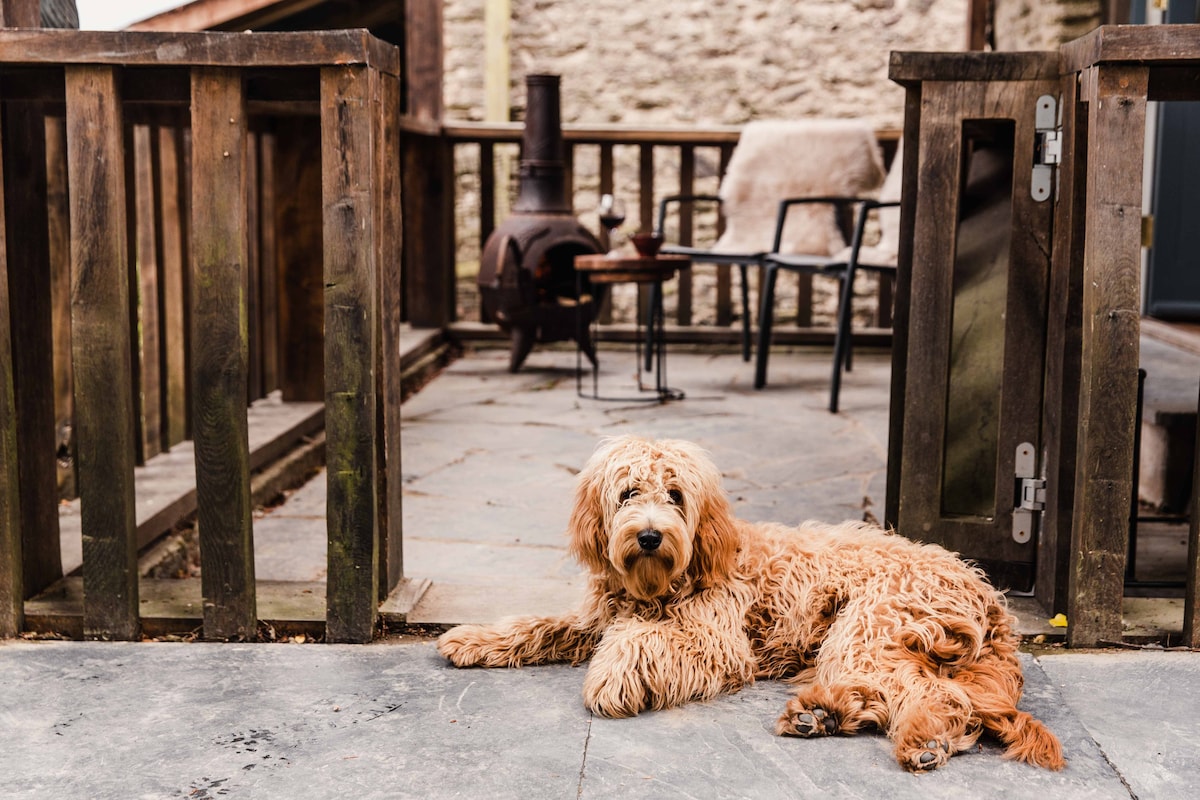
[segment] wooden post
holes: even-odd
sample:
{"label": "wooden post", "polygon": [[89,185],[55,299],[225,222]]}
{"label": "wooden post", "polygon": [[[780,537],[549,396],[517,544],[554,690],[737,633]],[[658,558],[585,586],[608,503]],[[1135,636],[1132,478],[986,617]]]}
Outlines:
{"label": "wooden post", "polygon": [[1148,70],[1146,66],[1103,65],[1085,70],[1082,96],[1088,100],[1088,137],[1085,238],[1083,245],[1082,343],[1076,483],[1067,633],[1069,646],[1082,647],[1121,641],[1121,616],[1128,516],[1132,487],[1133,448],[1139,347],[1142,160],[1127,155],[1143,151]]}
{"label": "wooden post", "polygon": [[248,379],[246,297],[248,254],[245,153],[247,124],[241,71],[230,68],[195,68],[192,73],[192,245],[194,282],[192,289],[192,380],[197,502],[200,536],[205,639],[253,639],[256,634],[256,610],[249,471],[249,452],[246,404]]}
{"label": "wooden post", "polygon": [[[1200,648],[1200,426],[1197,426],[1196,448],[1194,452],[1193,480],[1186,568],[1186,582],[1183,633],[1184,646],[1194,649]],[[1200,409],[1200,399],[1198,399],[1198,409]]]}
{"label": "wooden post", "polygon": [[378,219],[374,209],[376,169],[371,112],[374,93],[378,91],[377,73],[359,66],[321,68],[321,85],[325,284],[325,393],[326,397],[328,562],[326,636],[329,642],[366,642],[373,636],[378,604],[378,460],[377,379],[379,338]]}
{"label": "wooden post", "polygon": [[1079,401],[1079,376],[1082,281],[1082,248],[1085,214],[1083,178],[1086,174],[1087,106],[1078,102],[1078,84],[1075,73],[1070,73],[1061,80],[1062,146],[1055,214],[1052,264],[1048,289],[1046,373],[1043,408],[1043,447],[1047,497],[1041,525],[1035,586],[1037,599],[1050,614],[1067,613],[1071,535],[1074,514],[1075,466]]}
{"label": "wooden post", "polygon": [[72,277],[72,331],[76,420],[79,458],[78,473],[83,538],[84,634],[86,638],[131,640],[139,635],[139,614],[134,482],[135,441],[130,329],[123,128],[119,79],[114,67],[66,67],[68,158],[70,197]]}
{"label": "wooden post", "polygon": [[[22,631],[24,622],[23,612],[24,592],[19,480],[18,474],[17,430],[15,425],[0,425],[0,638],[14,637]],[[10,326],[10,301],[8,283],[7,235],[4,204],[0,202],[0,419],[13,420],[16,416],[13,380],[14,376]],[[3,186],[3,143],[0,141],[0,186]]]}
{"label": "wooden post", "polygon": [[401,279],[402,225],[400,204],[394,201],[399,192],[399,126],[401,111],[400,81],[397,76],[380,76],[373,116],[376,126],[374,141],[375,174],[373,203],[377,221],[376,269],[378,277],[379,325],[380,340],[377,365],[378,443],[379,565],[379,596],[382,601],[403,578],[401,448],[401,417],[402,391],[400,369],[400,334],[403,294]]}
{"label": "wooden post", "polygon": [[40,27],[40,0],[0,0],[0,27],[23,28],[35,28]]}

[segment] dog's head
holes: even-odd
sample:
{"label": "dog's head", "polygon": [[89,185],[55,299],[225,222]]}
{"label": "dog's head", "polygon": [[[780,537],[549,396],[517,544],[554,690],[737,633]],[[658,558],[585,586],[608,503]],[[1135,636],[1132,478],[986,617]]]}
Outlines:
{"label": "dog's head", "polygon": [[668,597],[685,587],[702,588],[723,582],[734,567],[738,545],[737,534],[715,465],[701,448],[689,442],[675,440],[653,441],[627,436],[604,440],[580,473],[569,529],[572,554],[593,572],[606,573],[630,594],[642,600]]}

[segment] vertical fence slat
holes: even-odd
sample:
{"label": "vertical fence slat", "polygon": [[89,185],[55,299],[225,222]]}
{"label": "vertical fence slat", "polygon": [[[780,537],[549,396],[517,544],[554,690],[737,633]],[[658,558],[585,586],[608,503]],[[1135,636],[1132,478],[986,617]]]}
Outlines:
{"label": "vertical fence slat", "polygon": [[[15,637],[23,628],[23,567],[16,425],[0,425],[0,638]],[[10,306],[8,283],[7,232],[4,207],[0,201],[0,419],[11,420],[16,417],[13,377],[13,354],[11,345]],[[3,142],[0,142],[0,186],[3,186]]]}
{"label": "vertical fence slat", "polygon": [[[692,325],[693,276],[694,269],[679,270],[678,277],[677,323],[681,325]],[[695,151],[693,145],[683,145],[680,149],[679,193],[686,195],[695,194]],[[679,234],[678,241],[685,246],[689,246],[693,243],[694,211],[692,203],[682,203],[679,208]]]}
{"label": "vertical fence slat", "polygon": [[[247,405],[263,396],[262,376],[261,271],[259,255],[259,242],[256,236],[249,236],[247,244],[247,259],[246,282],[248,366]],[[248,232],[257,231],[260,225],[259,210],[259,192],[260,178],[256,137],[247,130],[245,146],[246,158],[245,164],[247,193],[246,202]]]}
{"label": "vertical fence slat", "polygon": [[11,337],[15,345],[13,359],[18,458],[21,468],[20,501],[25,593],[33,595],[62,576],[58,524],[54,421],[53,371],[47,355],[53,351],[52,302],[47,217],[44,104],[15,101],[4,104],[4,189],[8,230],[6,246],[10,266],[9,275]]}
{"label": "vertical fence slat", "polygon": [[200,535],[205,639],[249,639],[256,634],[256,606],[249,477],[248,431],[246,411],[248,356],[245,285],[248,260],[245,147],[247,142],[245,104],[241,72],[226,68],[195,68],[192,73],[192,246],[194,282],[192,288],[192,343],[193,436],[195,444],[197,506]]}
{"label": "vertical fence slat", "polygon": [[69,182],[75,188],[70,197],[72,284],[72,333],[79,462],[78,475],[83,537],[84,633],[87,638],[134,639],[139,632],[134,479],[135,438],[129,303],[129,283],[123,129],[118,77],[113,67],[66,67],[66,81]]}
{"label": "vertical fence slat", "polygon": [[380,562],[379,567],[380,599],[385,599],[403,577],[401,457],[401,417],[400,331],[403,296],[399,257],[401,250],[401,211],[399,199],[399,123],[401,111],[400,79],[372,72],[373,82],[378,85],[374,116],[376,127],[375,149],[374,204],[378,222],[376,260],[379,283],[380,345],[377,366],[378,383],[377,398],[379,409],[376,436],[378,451]]}
{"label": "vertical fence slat", "polygon": [[[598,194],[612,194],[614,187],[614,149],[611,143],[605,142],[600,145],[599,156],[599,171]],[[604,324],[612,323],[612,293],[608,292],[599,312],[599,321]],[[601,226],[598,237],[602,247],[609,250],[612,244],[609,240],[608,231]]]}
{"label": "vertical fence slat", "polygon": [[70,312],[71,292],[69,201],[67,168],[65,119],[60,116],[48,116],[46,120],[48,242],[51,273],[53,348],[52,367],[54,376],[56,451],[59,456],[57,474],[60,499],[76,497],[74,469],[75,461],[73,429],[73,380],[71,362]]}
{"label": "vertical fence slat", "polygon": [[134,287],[139,293],[134,299],[134,338],[140,358],[137,367],[141,415],[139,435],[143,462],[162,451],[161,387],[160,292],[160,269],[157,244],[158,233],[155,209],[157,204],[153,164],[152,131],[148,124],[132,125],[132,149],[128,152],[132,169],[133,247],[135,262]]}
{"label": "vertical fence slat", "polygon": [[325,324],[328,561],[326,638],[335,642],[362,642],[373,636],[377,607],[378,566],[377,505],[377,407],[376,388],[378,311],[375,243],[373,126],[370,117],[372,79],[366,67],[322,67],[321,96],[325,279]]}
{"label": "vertical fence slat", "polygon": [[158,259],[162,269],[162,290],[163,406],[164,445],[169,448],[187,439],[189,435],[187,379],[188,365],[187,345],[188,315],[188,300],[186,292],[186,257],[187,223],[182,193],[184,169],[182,155],[181,128],[170,124],[164,124],[155,129],[156,143],[157,227],[160,233]]}
{"label": "vertical fence slat", "polygon": [[259,191],[258,232],[258,264],[260,272],[259,290],[261,294],[261,330],[262,386],[264,395],[279,387],[279,369],[278,266],[276,247],[275,214],[275,153],[275,134],[268,130],[257,133],[258,162],[260,173],[258,184]]}
{"label": "vertical fence slat", "polygon": [[322,272],[321,171],[319,155],[321,149],[319,120],[304,118],[288,121],[276,130],[275,199],[275,229],[279,270],[280,332],[282,343],[280,354],[280,387],[284,401],[318,401],[324,398],[324,384]]}

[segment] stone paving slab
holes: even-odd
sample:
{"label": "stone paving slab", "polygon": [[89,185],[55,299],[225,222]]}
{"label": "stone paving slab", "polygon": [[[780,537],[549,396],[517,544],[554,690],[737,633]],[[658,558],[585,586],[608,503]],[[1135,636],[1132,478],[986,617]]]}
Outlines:
{"label": "stone paving slab", "polygon": [[1200,734],[1200,659],[1193,654],[1105,653],[1023,656],[1028,690],[1021,706],[1045,721],[1062,739],[1070,764],[1059,774],[1001,759],[997,745],[987,744],[929,775],[911,776],[894,763],[886,738],[874,733],[812,741],[775,737],[769,732],[790,691],[786,684],[764,681],[734,695],[626,720],[593,719],[580,702],[584,668],[557,666],[511,670],[455,670],[437,655],[432,643],[341,645],[113,644],[9,641],[0,643],[0,751],[4,754],[6,798],[294,798],[671,798],[825,797],[836,798],[1172,798],[1189,796],[1200,781],[1200,757],[1194,744]]}

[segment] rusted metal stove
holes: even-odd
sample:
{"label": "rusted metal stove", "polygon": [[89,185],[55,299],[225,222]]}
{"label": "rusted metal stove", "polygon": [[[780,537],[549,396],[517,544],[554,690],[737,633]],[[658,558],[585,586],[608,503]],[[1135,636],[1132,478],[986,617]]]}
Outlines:
{"label": "rusted metal stove", "polygon": [[510,371],[517,372],[535,343],[576,340],[580,349],[595,365],[595,354],[589,331],[605,288],[584,280],[577,283],[574,256],[603,252],[598,241],[575,217],[566,196],[564,147],[561,125],[559,75],[529,75],[526,80],[527,93],[526,116],[519,173],[519,192],[511,215],[491,233],[484,246],[478,279],[484,311],[511,337]]}

